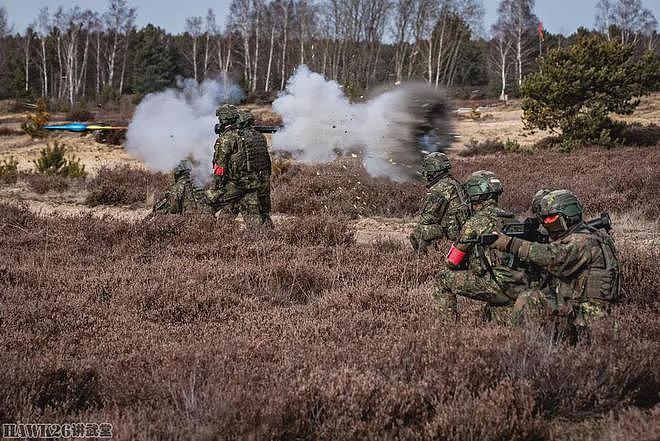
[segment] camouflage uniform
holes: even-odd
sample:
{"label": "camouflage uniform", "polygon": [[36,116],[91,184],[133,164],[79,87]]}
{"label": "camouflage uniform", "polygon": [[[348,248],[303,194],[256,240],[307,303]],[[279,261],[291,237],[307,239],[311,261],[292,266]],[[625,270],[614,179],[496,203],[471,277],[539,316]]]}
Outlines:
{"label": "camouflage uniform", "polygon": [[507,223],[516,222],[514,216],[497,207],[497,198],[501,191],[501,186],[492,173],[480,171],[472,174],[466,183],[467,186],[475,177],[481,180],[485,178],[494,180],[496,187],[488,190],[490,194],[486,200],[481,200],[473,204],[474,213],[464,224],[459,235],[458,241],[454,243],[447,258],[448,269],[439,273],[436,277],[434,296],[442,316],[447,318],[457,315],[457,295],[487,303],[486,314],[501,323],[508,320],[517,295],[529,287],[525,272],[510,268],[514,260],[510,254],[488,249],[483,245],[466,242],[502,228]]}
{"label": "camouflage uniform", "polygon": [[560,328],[578,333],[596,319],[603,317],[609,312],[610,306],[618,300],[620,287],[620,267],[614,242],[611,236],[605,232],[591,228],[582,221],[582,208],[574,194],[564,190],[557,190],[549,193],[541,200],[539,212],[551,236],[551,243],[543,244],[502,236],[491,246],[496,249],[510,252],[523,261],[533,263],[551,274],[553,278],[549,288],[542,291],[534,290],[520,296],[515,306],[516,314],[523,317],[527,314],[543,314],[539,307],[559,318]]}
{"label": "camouflage uniform", "polygon": [[218,138],[215,144],[213,163],[214,169],[214,188],[206,192],[209,202],[220,215],[224,213],[236,216],[240,211],[247,225],[264,225],[272,227],[270,216],[271,205],[270,196],[270,184],[271,162],[265,136],[252,128],[254,120],[250,112],[239,112],[232,106],[222,106],[217,112],[221,123],[229,121],[224,131]]}
{"label": "camouflage uniform", "polygon": [[210,207],[203,191],[200,187],[194,185],[191,178],[191,172],[192,164],[187,160],[182,160],[173,171],[174,183],[168,190],[161,199],[156,202],[152,210],[152,216],[159,213],[182,214],[186,212],[203,212],[210,213]]}
{"label": "camouflage uniform", "polygon": [[460,182],[449,174],[450,163],[445,154],[439,152],[430,154],[424,159],[423,168],[423,173],[429,187],[425,203],[419,215],[419,220],[410,236],[410,240],[414,250],[423,251],[431,244],[441,239],[446,238],[452,241],[456,241],[463,224],[470,215],[470,211],[465,192]]}

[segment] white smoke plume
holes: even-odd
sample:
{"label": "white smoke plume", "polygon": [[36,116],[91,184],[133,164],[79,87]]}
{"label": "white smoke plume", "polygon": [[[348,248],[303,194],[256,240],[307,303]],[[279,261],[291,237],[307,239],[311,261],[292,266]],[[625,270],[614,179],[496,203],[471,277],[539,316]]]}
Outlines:
{"label": "white smoke plume", "polygon": [[125,146],[126,150],[145,161],[149,168],[160,171],[168,171],[174,168],[182,159],[191,158],[194,164],[193,175],[198,182],[203,183],[210,181],[211,177],[213,146],[215,138],[214,126],[217,121],[215,111],[220,104],[229,102],[234,104],[244,98],[244,92],[226,77],[222,76],[215,79],[208,79],[199,84],[193,79],[177,79],[177,87],[146,95],[137,108],[128,128]]}
{"label": "white smoke plume", "polygon": [[305,66],[300,66],[288,82],[286,90],[273,103],[273,110],[282,116],[284,128],[273,135],[273,149],[295,152],[299,160],[306,162],[327,162],[335,158],[338,152],[361,151],[364,167],[372,176],[384,176],[397,181],[407,180],[416,175],[424,152],[443,150],[450,130],[448,104],[444,93],[424,84],[416,83],[405,84],[379,94],[367,102],[351,104],[338,82],[326,80],[322,75],[312,72]]}

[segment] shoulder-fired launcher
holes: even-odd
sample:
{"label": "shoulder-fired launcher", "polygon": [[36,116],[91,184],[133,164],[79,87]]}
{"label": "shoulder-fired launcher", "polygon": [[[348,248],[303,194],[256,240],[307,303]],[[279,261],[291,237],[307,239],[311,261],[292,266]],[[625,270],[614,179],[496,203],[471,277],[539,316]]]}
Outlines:
{"label": "shoulder-fired launcher", "polygon": [[[540,220],[535,217],[531,217],[520,223],[514,223],[505,225],[502,229],[502,233],[508,236],[539,243],[549,243],[549,238],[548,234],[539,230],[540,224]],[[608,212],[604,212],[599,217],[586,221],[585,224],[592,229],[603,229],[609,232],[612,227],[611,219]],[[461,241],[460,243],[467,244],[474,244],[489,245],[495,242],[498,236],[497,234],[486,234],[478,237]]]}

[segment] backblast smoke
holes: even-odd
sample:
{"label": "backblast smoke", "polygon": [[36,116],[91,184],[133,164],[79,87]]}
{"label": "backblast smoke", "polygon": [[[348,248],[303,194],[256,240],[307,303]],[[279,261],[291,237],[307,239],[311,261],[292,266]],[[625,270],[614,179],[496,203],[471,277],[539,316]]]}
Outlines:
{"label": "backblast smoke", "polygon": [[129,152],[143,159],[149,168],[161,171],[171,171],[182,159],[191,158],[195,165],[193,176],[201,183],[208,182],[211,176],[213,148],[216,135],[213,130],[216,121],[215,110],[222,103],[234,103],[243,99],[244,93],[240,88],[224,76],[213,79],[207,79],[200,84],[192,79],[178,79],[177,87],[147,95],[137,107],[127,132],[125,148]]}
{"label": "backblast smoke", "polygon": [[407,180],[415,176],[424,152],[440,151],[448,144],[450,128],[448,102],[443,92],[421,83],[409,83],[382,92],[364,103],[351,103],[337,82],[326,80],[322,75],[312,72],[305,66],[301,66],[289,80],[285,91],[273,103],[273,110],[282,116],[284,128],[273,136],[273,149],[295,152],[297,159],[306,162],[325,162],[333,160],[338,153],[360,152],[366,170],[373,176],[385,176],[397,181]]}

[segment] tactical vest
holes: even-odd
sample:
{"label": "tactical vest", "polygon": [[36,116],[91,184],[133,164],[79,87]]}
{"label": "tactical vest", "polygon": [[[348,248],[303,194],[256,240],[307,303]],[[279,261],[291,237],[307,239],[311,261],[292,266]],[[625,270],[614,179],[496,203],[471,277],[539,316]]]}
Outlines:
{"label": "tactical vest", "polygon": [[573,284],[574,293],[581,298],[594,299],[604,301],[610,303],[614,303],[618,301],[620,293],[620,268],[614,242],[611,236],[603,231],[592,229],[585,226],[585,234],[590,234],[589,246],[591,247],[590,253],[593,259],[589,267]]}
{"label": "tactical vest", "polygon": [[[494,266],[513,266],[513,254],[502,252],[496,249],[477,244],[473,248],[469,266],[475,273],[480,275],[489,274]],[[517,222],[514,216],[496,206],[491,206],[481,209],[486,213],[480,213],[476,215],[484,218],[479,226],[479,230],[475,232],[475,236],[478,236],[501,230],[504,225]]]}
{"label": "tactical vest", "polygon": [[265,173],[270,174],[271,168],[271,160],[268,151],[267,142],[264,135],[249,127],[239,130],[239,139],[237,149],[230,157],[230,179],[240,178],[257,173]]}
{"label": "tactical vest", "polygon": [[470,206],[468,202],[468,198],[464,188],[461,183],[451,176],[449,176],[444,180],[454,188],[454,192],[448,205],[448,210],[446,215],[453,218],[459,230],[471,214]]}

